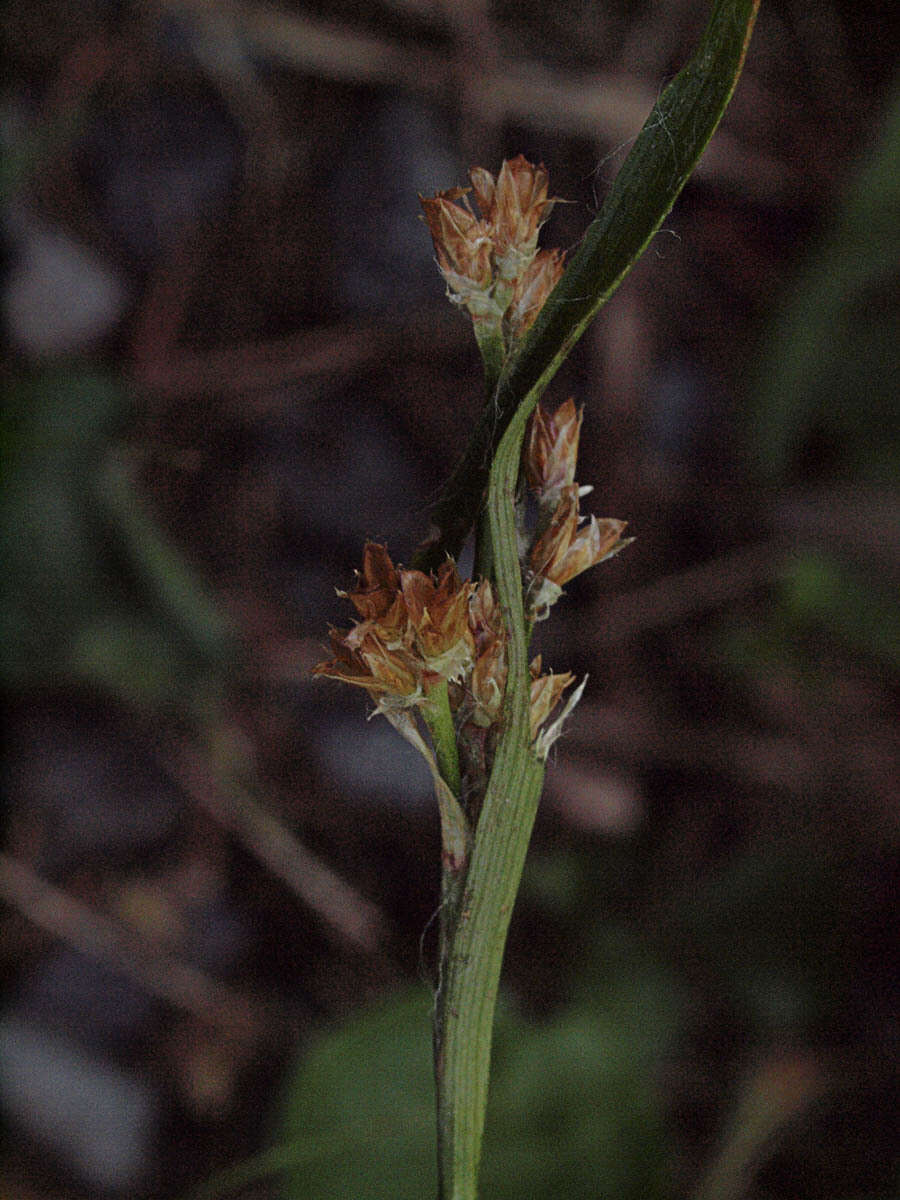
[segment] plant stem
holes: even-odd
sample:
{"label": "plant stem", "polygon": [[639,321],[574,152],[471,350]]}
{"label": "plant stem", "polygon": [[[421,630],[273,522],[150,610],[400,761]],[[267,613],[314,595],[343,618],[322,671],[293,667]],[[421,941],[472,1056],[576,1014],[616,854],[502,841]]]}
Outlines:
{"label": "plant stem", "polygon": [[[445,1013],[445,981],[449,975],[450,950],[453,932],[457,926],[468,865],[468,828],[464,832],[465,854],[462,858],[452,853],[452,843],[459,840],[455,830],[448,829],[448,817],[445,812],[446,802],[438,790],[438,799],[441,810],[442,834],[441,885],[439,919],[439,964],[433,1028],[434,1075],[438,1077],[444,1039]],[[423,714],[430,731],[440,776],[458,799],[461,792],[459,759],[446,679],[430,689]],[[444,1140],[441,1116],[441,1095],[437,1091],[439,1160]]]}
{"label": "plant stem", "polygon": [[[423,710],[432,738],[439,774],[456,800],[453,804],[438,786],[438,800],[442,826],[441,899],[439,922],[439,980],[444,977],[451,933],[455,925],[467,869],[470,834],[468,822],[458,802],[461,794],[461,779],[455,731],[450,705],[447,680],[443,680],[429,691],[427,704]],[[435,1047],[440,1040],[436,1018],[435,1027]]]}
{"label": "plant stem", "polygon": [[508,926],[520,880],[543,781],[544,766],[533,754],[530,742],[530,685],[515,524],[514,503],[522,440],[527,419],[538,397],[534,392],[520,407],[500,444],[491,472],[487,511],[497,590],[508,627],[508,678],[504,709],[504,724],[478,824],[461,903],[448,954],[436,1014],[435,1068],[437,1084],[440,1200],[475,1200],[487,1092],[494,1011]]}
{"label": "plant stem", "polygon": [[459,797],[461,788],[460,771],[455,729],[449,702],[448,685],[446,678],[428,689],[427,702],[423,709],[423,714],[431,736],[438,768],[441,776],[455,796]]}
{"label": "plant stem", "polygon": [[481,511],[487,486],[486,510],[479,523],[477,562],[494,580],[508,631],[508,670],[502,728],[464,879],[459,872],[452,879],[442,936],[441,977],[435,1008],[435,1072],[437,1089],[439,1200],[475,1200],[488,1083],[493,1019],[506,936],[543,782],[543,766],[531,747],[527,630],[524,616],[514,510],[521,446],[527,419],[547,385],[588,324],[652,239],[691,173],[728,103],[743,63],[760,0],[716,0],[697,53],[659,99],[618,176],[601,211],[520,348],[498,370],[492,346],[481,346],[490,395],[468,445],[432,513],[439,532],[415,557],[418,569],[437,567],[448,551],[455,557]]}
{"label": "plant stem", "polygon": [[482,506],[492,454],[521,399],[536,387],[543,391],[603,303],[607,301],[651,241],[676,200],[721,119],[740,74],[760,0],[715,0],[706,30],[692,59],[660,96],[623,165],[601,209],[520,347],[510,356],[465,449],[432,510],[432,521],[441,533],[420,550],[412,564],[420,569],[437,568],[448,553],[456,557]]}
{"label": "plant stem", "polygon": [[483,363],[486,394],[492,396],[503,370],[507,352],[500,322],[493,323],[476,319],[473,323],[473,328]]}

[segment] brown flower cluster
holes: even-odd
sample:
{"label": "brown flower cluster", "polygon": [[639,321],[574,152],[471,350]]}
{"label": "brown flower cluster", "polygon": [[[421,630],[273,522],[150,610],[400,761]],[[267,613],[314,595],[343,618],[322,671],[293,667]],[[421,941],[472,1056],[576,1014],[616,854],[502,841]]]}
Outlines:
{"label": "brown flower cluster", "polygon": [[583,410],[578,410],[570,398],[552,416],[539,404],[532,416],[524,456],[525,475],[540,504],[537,528],[528,550],[524,566],[527,585],[526,606],[531,620],[544,620],[566,583],[582,572],[619,552],[632,540],[621,537],[627,523],[611,518],[590,517],[586,525],[580,511],[580,498],[593,489],[575,483],[575,471]]}
{"label": "brown flower cluster", "polygon": [[[563,272],[563,252],[536,249],[540,226],[550,213],[554,200],[548,197],[548,174],[543,165],[534,166],[521,155],[504,162],[496,178],[481,166],[470,169],[471,188],[458,187],[438,192],[431,198],[419,197],[450,297],[467,309],[475,321],[499,326],[504,322],[508,336],[519,337],[529,328]],[[470,190],[474,195],[480,216],[472,209],[468,197]]]}
{"label": "brown flower cluster", "polygon": [[356,587],[344,595],[353,605],[361,619],[348,631],[330,630],[330,636],[335,658],[314,667],[313,672],[364,688],[376,702],[378,710],[411,707],[421,703],[430,687],[439,681],[463,678],[472,666],[475,644],[468,622],[469,601],[474,585],[461,581],[452,563],[448,561],[434,577],[415,570],[396,569],[384,546],[370,542],[365,546],[362,572],[358,572]]}
{"label": "brown flower cluster", "polygon": [[[376,703],[376,711],[389,715],[426,704],[429,689],[446,680],[457,727],[488,730],[500,721],[507,679],[507,634],[502,612],[489,581],[462,581],[451,561],[446,562],[435,576],[395,567],[384,545],[368,542],[354,589],[341,595],[350,600],[360,619],[348,631],[330,630],[333,658],[314,667],[312,673],[364,688]],[[565,688],[574,680],[571,675],[540,674],[540,657],[532,663],[531,712],[532,738],[537,743],[541,729],[558,704]]]}

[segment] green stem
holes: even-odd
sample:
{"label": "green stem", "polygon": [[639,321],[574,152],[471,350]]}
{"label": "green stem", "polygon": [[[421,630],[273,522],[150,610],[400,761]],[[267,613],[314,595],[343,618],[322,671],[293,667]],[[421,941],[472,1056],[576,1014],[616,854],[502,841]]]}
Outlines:
{"label": "green stem", "polygon": [[[474,327],[476,338],[483,361],[486,405],[490,405],[502,375],[507,356],[507,351],[500,324],[492,326],[476,321]],[[493,578],[493,561],[490,534],[483,510],[476,522],[473,578],[478,579]]]}
{"label": "green stem", "polygon": [[454,724],[450,707],[447,681],[443,679],[427,691],[427,703],[423,708],[423,714],[430,733],[440,774],[455,796],[459,798],[461,789],[460,771]]}
{"label": "green stem", "polygon": [[435,567],[449,551],[455,558],[487,498],[479,533],[478,562],[494,579],[508,630],[508,674],[502,730],[476,830],[461,897],[457,890],[448,912],[435,1017],[435,1072],[437,1085],[439,1200],[475,1200],[488,1083],[493,1019],[505,942],[543,781],[543,766],[531,747],[528,636],[523,608],[514,511],[521,446],[528,417],[564,358],[658,230],[719,122],[740,72],[760,0],[716,0],[698,52],[660,98],[624,164],[599,215],[528,335],[496,376],[496,356],[483,350],[489,383],[489,399],[464,454],[432,513],[440,533],[413,560],[420,570]]}
{"label": "green stem", "polygon": [[[441,887],[439,918],[439,966],[433,1030],[433,1050],[435,1077],[439,1078],[445,1025],[445,981],[448,977],[449,958],[453,931],[457,926],[468,865],[469,836],[464,814],[445,800],[438,787],[438,800],[441,813],[442,834]],[[447,681],[443,680],[428,691],[428,702],[423,708],[423,714],[431,736],[440,776],[458,799],[461,793],[461,775]],[[464,857],[453,853],[453,846],[459,842],[458,830],[447,825],[453,822],[451,813],[456,813],[463,823]],[[442,1154],[443,1138],[440,1090],[437,1094],[439,1160]]]}
{"label": "green stem", "polygon": [[535,392],[520,406],[499,447],[491,472],[487,510],[497,592],[507,620],[509,665],[503,728],[478,824],[461,906],[452,938],[437,1007],[435,1062],[438,1102],[440,1200],[475,1200],[488,1083],[493,1019],[507,931],[523,868],[543,781],[544,767],[532,752],[530,734],[530,684],[515,523],[514,505],[521,447],[526,421],[538,398]]}
{"label": "green stem", "polygon": [[483,363],[486,395],[491,396],[496,388],[504,367],[507,352],[500,322],[494,323],[481,319],[474,319],[473,328]]}
{"label": "green stem", "polygon": [[602,304],[606,302],[655,235],[697,163],[720,120],[739,77],[760,0],[715,0],[710,19],[695,55],[660,96],[623,165],[599,213],[521,346],[508,357],[502,374],[483,411],[463,455],[450,476],[432,510],[432,521],[441,533],[418,552],[413,565],[422,570],[437,568],[448,553],[456,557],[481,508],[493,452],[522,398],[535,389],[543,391]]}
{"label": "green stem", "polygon": [[[449,949],[450,934],[455,924],[465,880],[471,838],[468,822],[458,802],[461,795],[461,779],[455,731],[450,705],[447,680],[443,680],[428,691],[428,704],[422,709],[431,735],[440,776],[452,792],[453,800],[437,788],[442,828],[442,857],[439,956],[439,980],[444,977]],[[441,1041],[437,1019],[435,1025],[435,1055]]]}

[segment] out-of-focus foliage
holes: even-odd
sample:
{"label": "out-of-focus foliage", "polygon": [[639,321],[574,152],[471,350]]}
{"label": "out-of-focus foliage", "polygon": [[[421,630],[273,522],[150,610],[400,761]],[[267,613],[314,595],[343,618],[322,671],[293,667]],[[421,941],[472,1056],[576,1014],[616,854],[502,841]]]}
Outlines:
{"label": "out-of-focus foliage", "polygon": [[711,978],[719,1000],[752,1034],[753,1044],[764,1044],[773,1039],[804,1039],[817,1030],[833,1025],[845,1007],[850,980],[846,971],[846,948],[860,914],[852,902],[859,883],[843,865],[831,862],[820,848],[806,844],[798,837],[790,837],[733,859],[717,874],[673,899],[658,931],[664,943],[679,946],[689,966]]}
{"label": "out-of-focus foliage", "polygon": [[[678,1025],[679,993],[673,980],[631,935],[607,930],[594,963],[588,964],[573,1002],[549,1022],[537,1026],[506,1009],[498,1016],[481,1185],[485,1196],[606,1200],[650,1200],[667,1195],[668,1157],[657,1071],[662,1056],[671,1048]],[[301,1061],[287,1087],[282,1135],[289,1141],[294,1162],[282,1194],[291,1200],[344,1200],[348,1195],[373,1200],[415,1200],[434,1191],[433,1081],[431,1075],[428,996],[421,992],[393,999],[326,1036]]]}
{"label": "out-of-focus foliage", "polygon": [[895,89],[894,100],[868,157],[848,188],[775,320],[762,362],[752,417],[750,452],[759,472],[770,481],[783,480],[793,460],[812,436],[825,443],[823,450],[837,474],[894,483],[900,469],[900,421],[898,417],[898,351],[897,318],[900,295],[900,183],[900,89]]}
{"label": "out-of-focus foliage", "polygon": [[811,552],[797,558],[786,571],[782,591],[782,602],[789,618],[801,632],[821,626],[852,650],[859,650],[895,669],[900,669],[900,626],[895,595],[886,588],[826,554]]}
{"label": "out-of-focus foliage", "polygon": [[228,626],[198,580],[154,524],[132,482],[125,459],[117,452],[114,440],[129,415],[127,394],[112,378],[92,372],[58,370],[21,378],[11,390],[4,416],[4,485],[0,535],[5,578],[0,617],[4,635],[0,669],[7,686],[59,685],[75,681],[99,687],[138,707],[178,704],[227,662],[231,649]]}
{"label": "out-of-focus foliage", "polygon": [[[765,347],[752,397],[747,449],[759,477],[771,484],[848,482],[855,488],[895,486],[900,470],[900,339],[897,331],[900,300],[900,177],[900,92],[898,88],[867,158],[845,189],[845,194],[778,311]],[[815,542],[800,547],[783,572],[770,617],[753,628],[730,629],[725,651],[745,665],[762,661],[788,664],[792,669],[817,670],[816,637],[824,637],[893,671],[900,665],[900,622],[896,611],[895,584],[869,562],[848,561],[854,547],[838,549]],[[824,540],[833,541],[834,530],[823,528]]]}

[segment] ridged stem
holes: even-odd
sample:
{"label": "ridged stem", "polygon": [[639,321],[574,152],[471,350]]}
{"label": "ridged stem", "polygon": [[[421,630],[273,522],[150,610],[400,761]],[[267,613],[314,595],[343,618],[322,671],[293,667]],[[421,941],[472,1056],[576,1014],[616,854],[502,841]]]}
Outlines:
{"label": "ridged stem", "polygon": [[477,1180],[489,1076],[493,1018],[508,927],[521,876],[543,782],[544,766],[532,753],[530,733],[530,683],[515,524],[514,502],[522,440],[527,419],[537,395],[522,404],[501,442],[491,472],[487,509],[497,592],[509,631],[507,688],[504,709],[504,723],[476,831],[474,845],[438,998],[435,1064],[438,1102],[440,1200],[475,1200]]}
{"label": "ridged stem", "polygon": [[530,733],[530,682],[514,510],[521,446],[527,418],[558,368],[588,324],[650,242],[686,182],[727,106],[742,66],[760,0],[717,0],[696,54],[659,99],[618,176],[601,211],[522,344],[497,374],[492,349],[483,347],[490,396],[466,451],[432,512],[439,533],[415,558],[421,570],[439,565],[448,551],[455,557],[474,522],[480,518],[478,562],[494,579],[508,630],[508,676],[501,733],[472,846],[464,885],[450,906],[435,1018],[435,1070],[437,1086],[440,1200],[475,1200],[488,1084],[493,1019],[505,941],[543,781],[543,765],[532,751]]}

